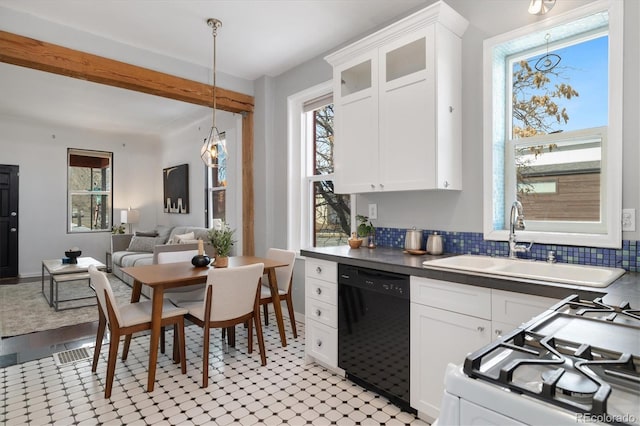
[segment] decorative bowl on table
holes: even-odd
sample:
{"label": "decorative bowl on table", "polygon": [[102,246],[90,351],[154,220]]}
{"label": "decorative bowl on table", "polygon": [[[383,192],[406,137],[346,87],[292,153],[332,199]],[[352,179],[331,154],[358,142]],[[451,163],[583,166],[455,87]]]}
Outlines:
{"label": "decorative bowl on table", "polygon": [[77,250],[67,250],[69,251],[65,251],[65,256],[70,259],[69,262],[71,264],[77,264],[77,258],[81,256],[82,252],[83,251]]}
{"label": "decorative bowl on table", "polygon": [[194,267],[207,267],[211,261],[211,260],[208,256],[204,255],[197,255],[192,258],[191,262]]}

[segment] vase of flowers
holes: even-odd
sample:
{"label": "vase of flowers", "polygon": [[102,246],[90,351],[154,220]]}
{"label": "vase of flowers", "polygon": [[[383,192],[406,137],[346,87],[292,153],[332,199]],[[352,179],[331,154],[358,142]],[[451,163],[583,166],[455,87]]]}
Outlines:
{"label": "vase of flowers", "polygon": [[208,234],[209,239],[215,251],[215,260],[213,265],[217,267],[226,267],[228,264],[228,258],[231,252],[231,250],[235,241],[233,237],[235,230],[230,228],[224,221],[220,227],[211,229]]}

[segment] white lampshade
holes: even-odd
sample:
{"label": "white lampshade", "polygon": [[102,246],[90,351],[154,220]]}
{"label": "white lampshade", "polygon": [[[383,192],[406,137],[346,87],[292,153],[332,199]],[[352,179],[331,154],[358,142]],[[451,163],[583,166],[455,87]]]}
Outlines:
{"label": "white lampshade", "polygon": [[138,223],[139,219],[139,211],[137,210],[127,209],[129,210],[122,210],[121,213],[121,223],[132,224]]}

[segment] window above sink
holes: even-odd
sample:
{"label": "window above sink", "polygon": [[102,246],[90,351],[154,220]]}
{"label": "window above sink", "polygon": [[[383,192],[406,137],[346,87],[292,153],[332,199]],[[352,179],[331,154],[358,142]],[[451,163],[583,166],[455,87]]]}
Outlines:
{"label": "window above sink", "polygon": [[485,240],[508,240],[509,208],[516,199],[523,204],[527,229],[518,232],[518,239],[538,243],[620,248],[622,241],[621,225],[622,189],[622,2],[599,1],[484,41],[484,213],[483,228]]}

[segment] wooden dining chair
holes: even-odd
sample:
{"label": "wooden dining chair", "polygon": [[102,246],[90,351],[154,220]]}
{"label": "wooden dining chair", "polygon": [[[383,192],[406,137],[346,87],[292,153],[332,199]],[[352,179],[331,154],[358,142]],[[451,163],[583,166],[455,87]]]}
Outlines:
{"label": "wooden dining chair", "polygon": [[[266,257],[275,260],[282,262],[286,262],[288,266],[284,267],[275,268],[276,278],[278,286],[278,303],[284,300],[286,303],[294,337],[297,338],[297,331],[293,307],[292,294],[293,271],[296,255],[294,251],[270,248],[267,253]],[[260,303],[263,307],[265,325],[268,325],[268,304],[274,303],[271,292],[270,287],[263,283],[261,289]]]}
{"label": "wooden dining chair", "polygon": [[[136,332],[151,329],[152,302],[148,301],[127,304],[119,306],[117,305],[111,285],[105,273],[100,271],[94,266],[90,266],[89,271],[91,282],[94,286],[98,303],[99,320],[92,366],[92,372],[96,372],[105,330],[108,325],[111,335],[107,366],[107,373],[105,389],[105,398],[110,398],[111,395],[120,338],[122,336],[130,336]],[[185,340],[184,331],[184,315],[188,313],[186,309],[177,307],[165,298],[162,314],[162,326],[174,324],[174,331],[178,336],[181,367],[182,374],[186,374]],[[127,358],[129,348],[126,344],[123,349],[122,357],[123,361]]]}
{"label": "wooden dining chair", "polygon": [[[164,298],[169,300],[175,304],[181,301],[200,301],[204,299],[205,288],[206,284],[195,284],[187,286],[174,288],[164,291]],[[171,251],[162,251],[155,254],[153,263],[162,264],[191,261],[194,256],[198,254],[198,249],[181,250],[178,246]],[[160,337],[160,349],[161,353],[165,353],[165,330],[162,326]],[[174,332],[174,342],[173,351],[174,359],[177,359],[177,348],[176,335]],[[150,298],[153,294],[151,289]]]}
{"label": "wooden dining chair", "polygon": [[262,365],[266,365],[266,354],[260,318],[259,295],[264,264],[259,263],[250,265],[228,268],[218,268],[210,269],[207,276],[206,293],[205,299],[201,302],[183,302],[178,305],[188,310],[185,318],[203,328],[203,373],[202,388],[208,386],[210,328],[227,328],[246,323],[248,334],[248,352],[253,353],[253,325],[255,325]]}

